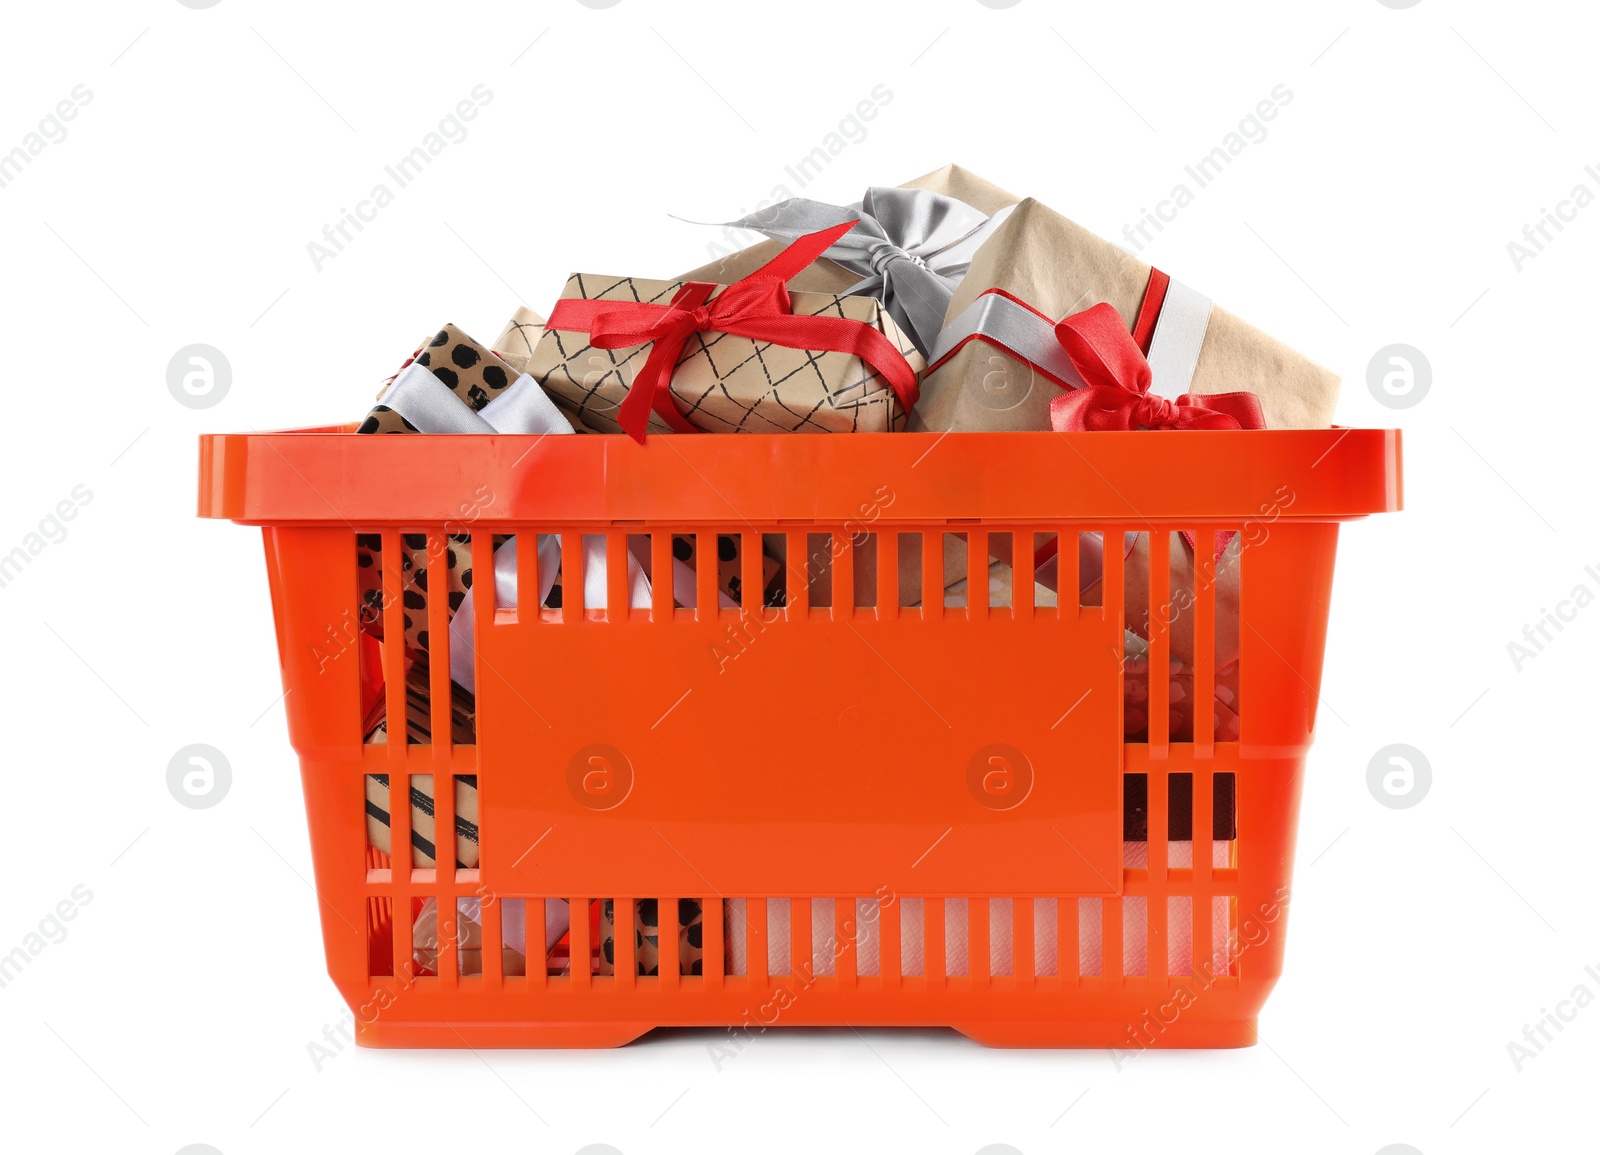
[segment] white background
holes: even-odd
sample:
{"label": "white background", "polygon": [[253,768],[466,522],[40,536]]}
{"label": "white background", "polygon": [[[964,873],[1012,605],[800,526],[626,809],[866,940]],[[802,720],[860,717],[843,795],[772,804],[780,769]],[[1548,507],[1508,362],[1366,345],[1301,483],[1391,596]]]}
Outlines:
{"label": "white background", "polygon": [[[199,12],[171,0],[9,5],[0,86],[0,150],[10,150],[80,83],[93,97],[0,194],[7,360],[0,554],[20,544],[79,485],[93,498],[1,594],[7,749],[0,954],[20,944],[79,885],[93,897],[0,995],[0,1103],[17,1148],[171,1153],[193,1142],[235,1153],[306,1150],[650,1150],[978,1149],[1376,1152],[1396,1142],[1439,1153],[1594,1145],[1581,1113],[1600,1068],[1600,1008],[1587,1008],[1519,1072],[1506,1046],[1581,983],[1600,996],[1593,846],[1600,800],[1590,729],[1600,610],[1586,609],[1519,672],[1506,646],[1580,584],[1600,592],[1594,499],[1595,366],[1581,345],[1592,325],[1600,208],[1584,210],[1519,270],[1506,247],[1600,163],[1592,14],[1578,4],[1279,2],[1156,4],[725,2],[377,4],[226,0]],[[612,1053],[343,1053],[315,1068],[306,1047],[344,1014],[324,969],[297,770],[285,732],[258,534],[194,517],[196,434],[355,420],[416,338],[448,318],[488,341],[517,304],[546,308],[570,270],[669,275],[703,262],[712,234],[667,216],[716,221],[753,208],[879,84],[894,96],[805,193],[841,203],[955,160],[1115,239],[1280,83],[1293,102],[1142,254],[1342,374],[1341,424],[1405,428],[1408,511],[1348,526],[1342,544],[1318,741],[1308,770],[1286,972],[1261,1021],[1262,1046],[1232,1053],[1150,1053],[1118,1069],[1105,1053],[992,1052],[945,1032],[770,1033],[718,1070],[705,1033],[680,1032]],[[493,94],[469,130],[320,271],[305,248],[480,83]],[[234,784],[214,809],[181,808],[166,790],[167,760],[196,741],[225,752]],[[223,350],[234,378],[220,405],[193,411],[167,392],[167,361],[193,341]],[[1365,784],[1372,754],[1398,741],[1432,763],[1432,791],[1409,810],[1380,806]],[[1367,389],[1368,360],[1394,341],[1423,351],[1433,387],[1414,408],[1386,408]]]}

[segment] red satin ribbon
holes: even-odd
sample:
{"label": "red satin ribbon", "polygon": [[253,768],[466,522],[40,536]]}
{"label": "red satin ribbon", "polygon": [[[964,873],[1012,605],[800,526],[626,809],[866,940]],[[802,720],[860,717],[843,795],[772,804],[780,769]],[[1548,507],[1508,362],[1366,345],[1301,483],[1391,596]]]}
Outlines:
{"label": "red satin ribbon", "polygon": [[867,323],[840,317],[794,316],[786,282],[817,258],[858,222],[852,221],[799,238],[760,269],[716,293],[716,285],[688,281],[669,304],[573,299],[558,300],[546,326],[552,330],[588,332],[593,346],[610,350],[653,342],[650,353],[617,413],[621,428],[642,443],[651,409],[661,416],[677,432],[695,432],[677,409],[670,392],[671,377],[691,333],[714,331],[791,348],[852,354],[884,378],[905,410],[913,408],[920,394],[915,374],[903,355],[883,333]]}
{"label": "red satin ribbon", "polygon": [[1258,397],[1248,392],[1203,395],[1183,394],[1175,402],[1149,392],[1151,369],[1138,343],[1125,327],[1115,307],[1102,303],[1062,319],[1055,327],[1056,334],[1085,387],[1067,390],[1051,402],[1051,425],[1058,432],[1104,431],[1146,429],[1260,429],[1266,427]]}
{"label": "red satin ribbon", "polygon": [[1131,430],[1220,430],[1261,429],[1266,427],[1258,397],[1248,392],[1203,395],[1183,394],[1174,401],[1149,393],[1135,393],[1117,386],[1093,385],[1055,397],[1051,407],[1052,428],[1061,432]]}
{"label": "red satin ribbon", "polygon": [[[1264,417],[1257,396],[1247,392],[1201,395],[1183,394],[1175,402],[1148,392],[1152,374],[1139,340],[1125,328],[1120,315],[1109,303],[1102,303],[1062,319],[1055,327],[1056,334],[1085,387],[1067,390],[1051,402],[1051,425],[1058,432],[1149,430],[1265,429]],[[1232,536],[1231,532],[1216,533],[1213,562],[1221,556]],[[1035,556],[1036,568],[1056,552],[1049,545]],[[1193,535],[1185,531],[1181,536],[1192,550],[1195,545]],[[1158,288],[1164,297],[1165,279]]]}

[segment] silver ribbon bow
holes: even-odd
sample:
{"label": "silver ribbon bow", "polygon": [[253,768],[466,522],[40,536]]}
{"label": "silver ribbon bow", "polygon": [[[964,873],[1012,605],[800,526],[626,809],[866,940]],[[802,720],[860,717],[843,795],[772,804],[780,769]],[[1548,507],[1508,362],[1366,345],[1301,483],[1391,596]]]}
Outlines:
{"label": "silver ribbon bow", "polygon": [[759,232],[774,240],[789,240],[858,218],[860,223],[822,255],[864,278],[846,291],[847,295],[874,295],[882,300],[889,313],[926,358],[935,343],[956,284],[964,276],[978,247],[1011,211],[1010,206],[989,218],[963,201],[926,190],[874,186],[857,205],[842,207],[802,198],[791,198],[726,224]]}

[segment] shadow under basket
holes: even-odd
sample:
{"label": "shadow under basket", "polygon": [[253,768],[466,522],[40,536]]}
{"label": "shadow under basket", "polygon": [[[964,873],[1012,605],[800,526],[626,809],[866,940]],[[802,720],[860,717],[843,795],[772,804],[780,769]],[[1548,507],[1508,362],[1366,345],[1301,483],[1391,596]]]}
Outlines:
{"label": "shadow under basket", "polygon": [[666,1025],[731,1029],[730,1046],[787,1025],[948,1026],[989,1045],[1121,1047],[1248,1045],[1284,957],[1301,775],[1315,720],[1339,522],[1400,507],[1400,435],[1382,430],[1154,433],[659,437],[357,437],[348,427],[201,438],[200,514],[263,527],[290,737],[300,759],[328,970],[355,1015],[358,1041],[371,1046],[608,1046]]}

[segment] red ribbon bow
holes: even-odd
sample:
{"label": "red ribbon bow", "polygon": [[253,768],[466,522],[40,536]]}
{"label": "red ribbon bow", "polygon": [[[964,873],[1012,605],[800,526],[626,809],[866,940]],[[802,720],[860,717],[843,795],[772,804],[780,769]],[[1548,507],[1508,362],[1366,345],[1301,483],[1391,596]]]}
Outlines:
{"label": "red ribbon bow", "polygon": [[649,355],[618,412],[619,426],[642,444],[651,409],[678,432],[696,432],[677,409],[670,391],[671,377],[691,333],[713,331],[797,349],[837,352],[855,356],[883,377],[908,412],[919,398],[916,376],[905,357],[881,331],[867,323],[840,317],[794,315],[786,283],[859,222],[852,221],[798,238],[764,266],[718,293],[715,284],[687,281],[669,304],[573,299],[558,300],[546,327],[555,330],[588,332],[592,346],[611,350],[653,342]]}
{"label": "red ribbon bow", "polygon": [[[1247,392],[1179,396],[1175,402],[1148,392],[1152,377],[1146,357],[1113,306],[1104,302],[1062,319],[1055,327],[1056,335],[1085,386],[1067,390],[1051,402],[1051,425],[1058,432],[1148,430],[1198,430],[1265,429],[1265,420],[1257,395]],[[1233,534],[1224,530],[1215,535],[1213,561],[1219,560]],[[1035,558],[1038,566],[1054,551],[1047,548]],[[1181,538],[1193,549],[1194,535],[1184,531]]]}
{"label": "red ribbon bow", "polygon": [[1054,331],[1085,385],[1081,388],[1069,389],[1051,402],[1051,425],[1056,431],[1183,430],[1262,429],[1266,426],[1258,397],[1250,392],[1179,396],[1175,402],[1148,392],[1152,375],[1147,360],[1113,306],[1103,303],[1059,321]]}

